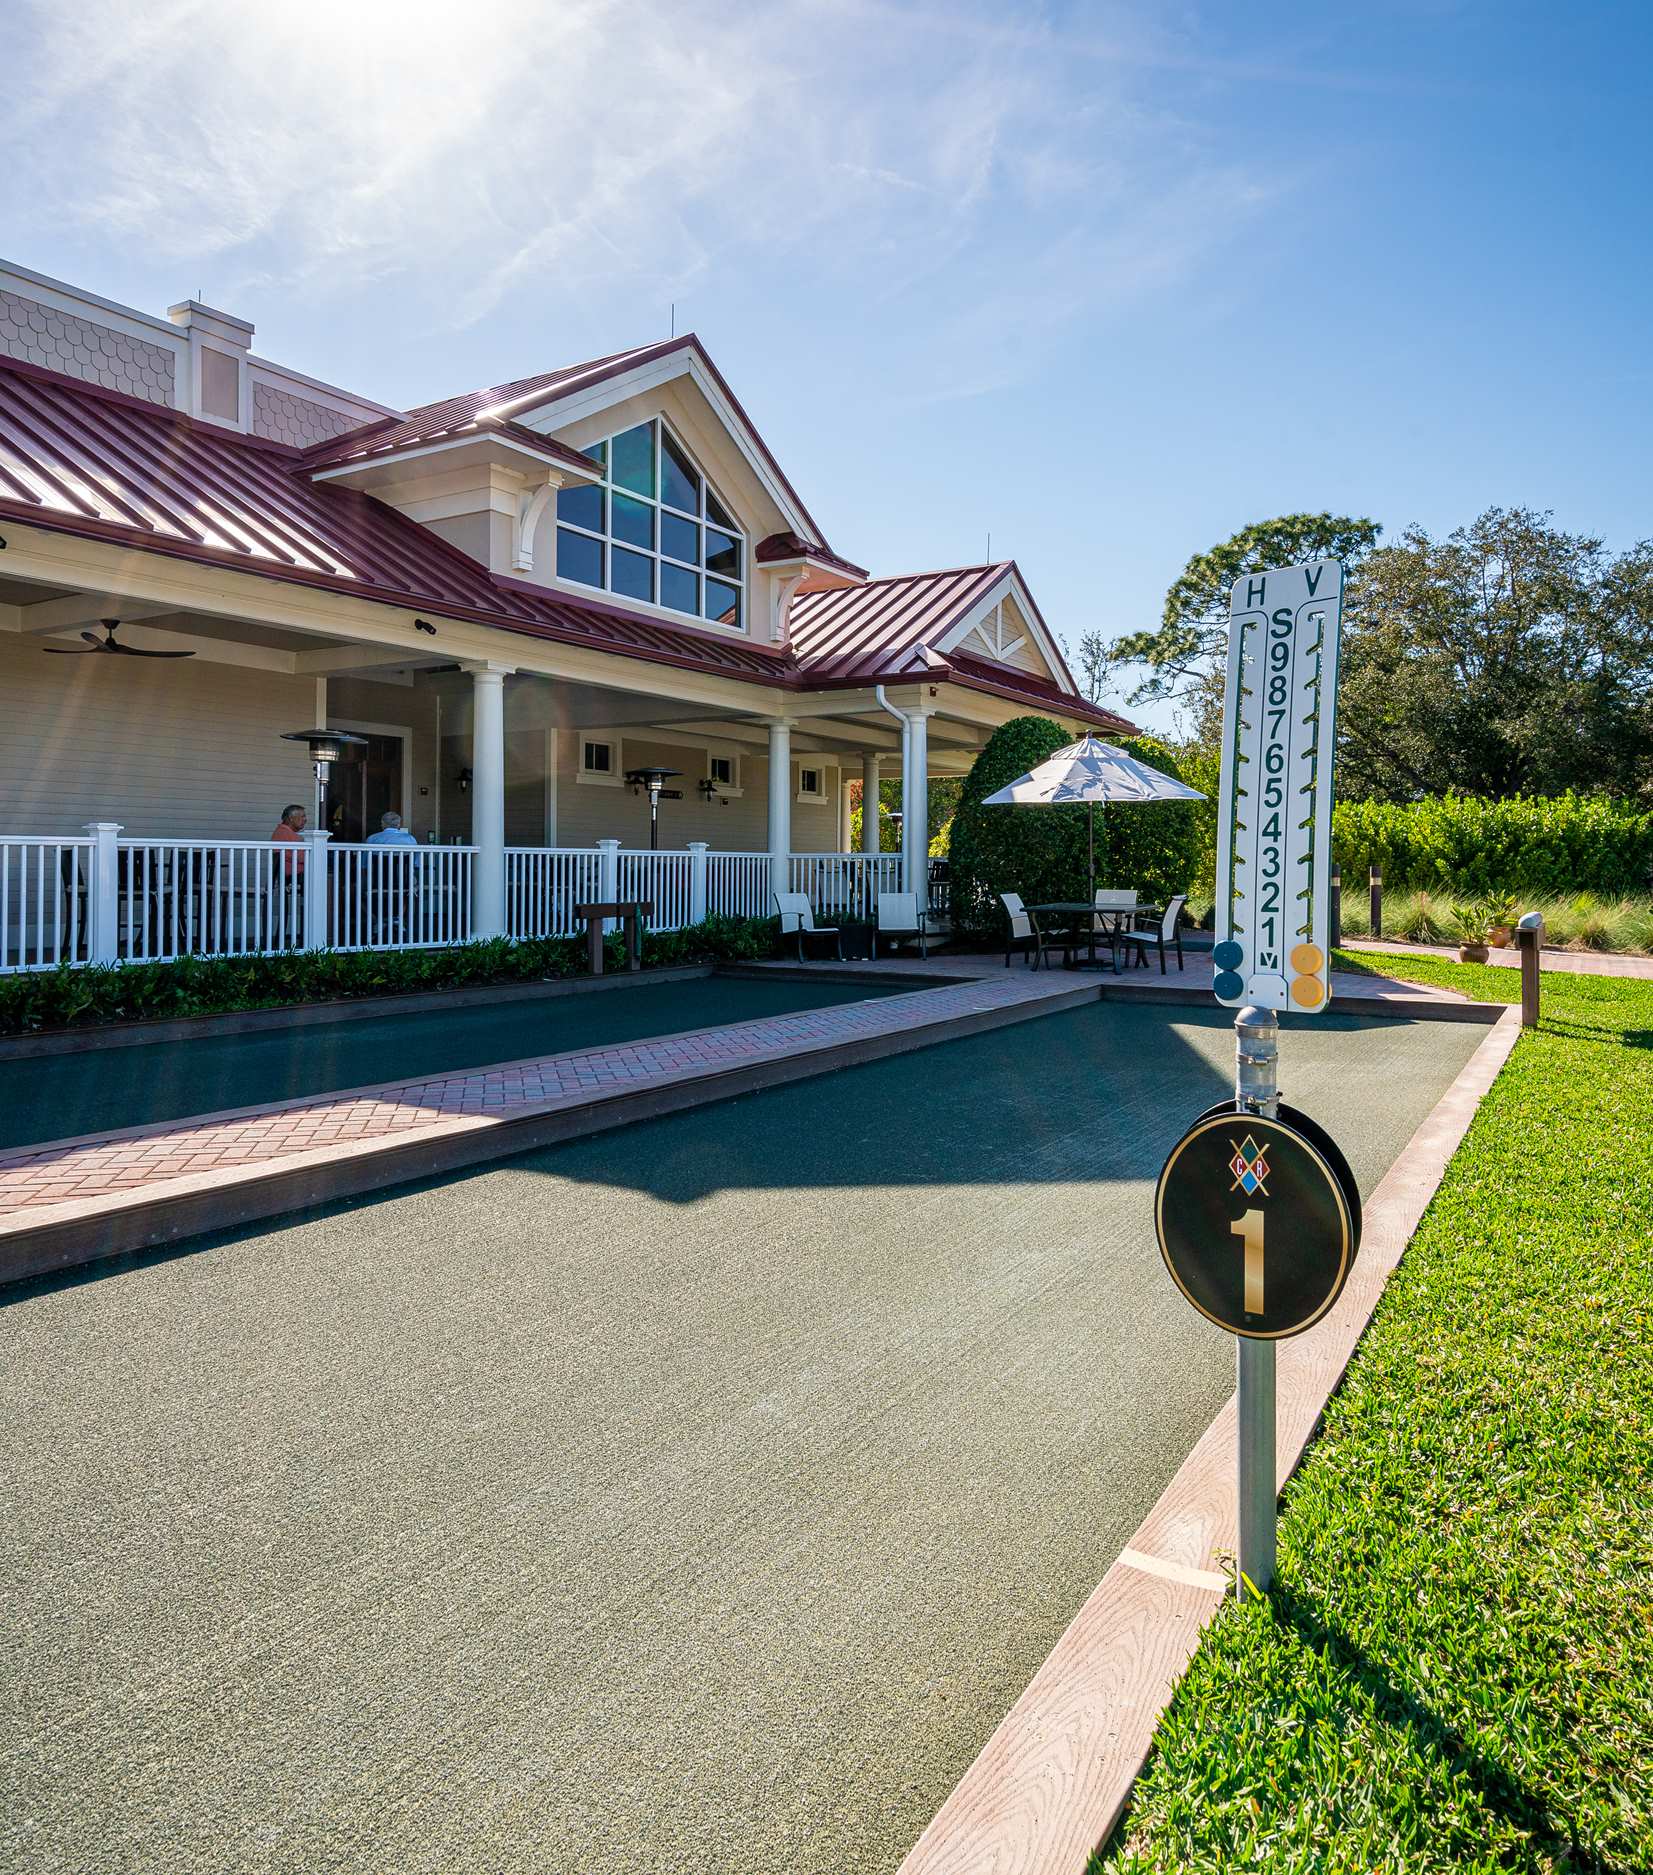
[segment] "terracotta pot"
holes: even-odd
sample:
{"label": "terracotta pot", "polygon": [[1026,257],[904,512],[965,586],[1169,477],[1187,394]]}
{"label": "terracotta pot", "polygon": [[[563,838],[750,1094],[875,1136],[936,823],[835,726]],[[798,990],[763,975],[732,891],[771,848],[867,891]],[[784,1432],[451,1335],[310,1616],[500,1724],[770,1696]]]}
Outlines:
{"label": "terracotta pot", "polygon": [[1509,926],[1495,925],[1489,930],[1488,941],[1491,947],[1500,949],[1505,948],[1509,945],[1513,934],[1513,928]]}
{"label": "terracotta pot", "polygon": [[1485,964],[1489,957],[1488,945],[1481,943],[1473,944],[1460,944],[1457,952],[1458,960],[1462,963],[1474,963]]}

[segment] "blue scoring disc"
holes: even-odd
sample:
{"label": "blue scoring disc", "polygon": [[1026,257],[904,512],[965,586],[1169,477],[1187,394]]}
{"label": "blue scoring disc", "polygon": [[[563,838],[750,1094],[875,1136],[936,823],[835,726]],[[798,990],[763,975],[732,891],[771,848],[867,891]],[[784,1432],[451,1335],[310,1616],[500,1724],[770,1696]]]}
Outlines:
{"label": "blue scoring disc", "polygon": [[1221,971],[1236,971],[1243,960],[1243,950],[1240,944],[1232,940],[1225,940],[1214,947],[1212,955],[1215,967]]}
{"label": "blue scoring disc", "polygon": [[1212,984],[1213,991],[1216,997],[1223,1000],[1233,999],[1241,995],[1244,988],[1244,979],[1234,970],[1222,970],[1214,976]]}

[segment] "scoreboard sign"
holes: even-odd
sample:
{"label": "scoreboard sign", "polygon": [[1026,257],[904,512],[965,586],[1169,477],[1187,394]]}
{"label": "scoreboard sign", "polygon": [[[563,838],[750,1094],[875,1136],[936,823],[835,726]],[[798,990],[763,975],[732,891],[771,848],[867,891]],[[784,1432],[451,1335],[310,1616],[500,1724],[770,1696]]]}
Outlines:
{"label": "scoreboard sign", "polygon": [[1325,1008],[1330,996],[1328,928],[1333,757],[1343,575],[1339,561],[1323,560],[1241,576],[1231,589],[1218,834],[1218,898],[1213,990],[1220,1003],[1312,1012]]}

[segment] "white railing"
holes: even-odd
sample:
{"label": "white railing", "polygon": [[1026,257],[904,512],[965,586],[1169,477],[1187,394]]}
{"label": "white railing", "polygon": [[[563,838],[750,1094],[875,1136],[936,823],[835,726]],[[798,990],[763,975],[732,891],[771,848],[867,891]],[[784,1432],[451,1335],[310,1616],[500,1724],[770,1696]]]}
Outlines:
{"label": "white railing", "polygon": [[343,950],[379,950],[435,948],[467,942],[472,933],[474,847],[368,844],[327,846],[329,946]]}
{"label": "white railing", "polygon": [[901,855],[892,853],[792,854],[790,861],[790,889],[806,894],[815,910],[837,917],[873,920],[880,894],[901,888]]}
{"label": "white railing", "polygon": [[84,961],[88,952],[92,839],[7,836],[0,839],[0,971],[12,972],[53,968],[61,964]]}
{"label": "white railing", "polygon": [[771,861],[768,853],[731,853],[709,852],[707,856],[707,910],[709,915],[740,918],[769,916],[774,910],[771,883]]}
{"label": "white railing", "polygon": [[303,949],[305,944],[304,892],[309,849],[297,842],[196,842],[117,840],[113,961],[170,961],[184,955],[245,956]]}
{"label": "white railing", "polygon": [[[237,957],[328,947],[344,950],[424,949],[462,943],[474,934],[478,852],[475,847],[335,845],[313,834],[295,842],[124,840],[116,823],[93,823],[86,838],[0,836],[0,974],[90,963],[167,961],[188,955]],[[569,937],[582,931],[573,907],[589,901],[636,899],[652,903],[651,928],[673,931],[709,917],[768,917],[774,912],[769,853],[709,851],[703,844],[669,851],[624,850],[609,840],[578,848],[506,848],[504,929],[515,938]],[[789,854],[788,887],[805,893],[823,916],[872,919],[881,893],[900,888],[899,854]]]}
{"label": "white railing", "polygon": [[576,935],[582,928],[574,916],[574,905],[592,902],[602,897],[601,854],[597,848],[506,848],[506,928],[509,935],[518,938],[560,937]]}
{"label": "white railing", "polygon": [[687,851],[623,851],[618,854],[618,899],[648,902],[653,908],[647,922],[650,928],[661,931],[677,930],[697,921],[692,903],[692,873],[695,856]]}

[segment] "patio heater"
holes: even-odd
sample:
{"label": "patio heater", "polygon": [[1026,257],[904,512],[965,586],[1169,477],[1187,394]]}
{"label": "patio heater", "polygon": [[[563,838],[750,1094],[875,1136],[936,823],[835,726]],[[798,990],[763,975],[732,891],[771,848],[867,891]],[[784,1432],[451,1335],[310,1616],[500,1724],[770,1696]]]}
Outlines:
{"label": "patio heater", "polygon": [[647,789],[650,813],[650,851],[658,850],[658,803],[662,798],[682,800],[683,790],[667,789],[664,785],[666,780],[680,776],[683,772],[668,768],[650,766],[627,771],[623,779],[635,789]]}
{"label": "patio heater", "polygon": [[281,739],[306,743],[315,774],[315,793],[311,823],[317,829],[325,829],[325,794],[331,765],[338,761],[357,758],[359,751],[366,748],[368,739],[361,735],[323,728],[283,733]]}

